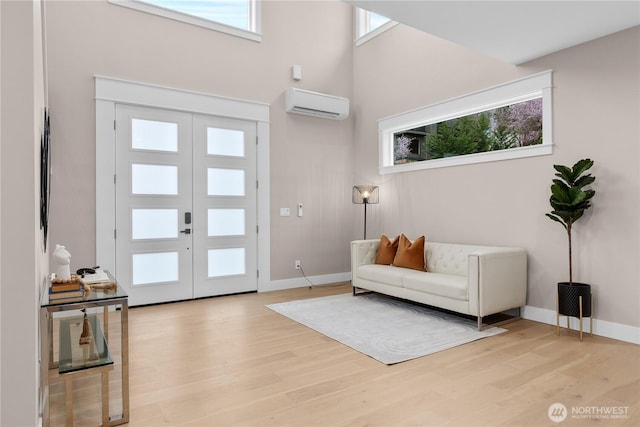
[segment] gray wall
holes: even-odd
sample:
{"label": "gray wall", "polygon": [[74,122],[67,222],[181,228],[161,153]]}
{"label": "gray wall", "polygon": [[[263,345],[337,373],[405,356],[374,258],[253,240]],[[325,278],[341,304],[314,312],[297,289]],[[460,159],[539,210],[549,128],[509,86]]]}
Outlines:
{"label": "gray wall", "polygon": [[[348,97],[352,96],[352,7],[341,2],[307,1],[263,3],[263,43],[258,43],[100,1],[55,1],[47,5],[47,26],[50,78],[50,99],[56,140],[54,190],[52,205],[52,243],[65,244],[72,255],[72,267],[100,263],[95,258],[95,132],[93,75],[100,75],[218,95],[270,103],[271,133],[271,280],[301,276],[294,268],[294,259],[301,259],[307,275],[341,273],[349,270],[348,243],[354,236],[343,218],[351,216],[351,205],[353,128],[351,120],[334,121],[287,114],[284,110],[284,91],[291,86]],[[294,213],[297,202],[304,203],[304,217],[279,217],[279,207],[290,207]],[[290,78],[293,64],[303,65],[303,81],[295,82]]]}
{"label": "gray wall", "polygon": [[[562,227],[543,216],[550,210],[548,202],[554,164],[572,164],[580,158],[589,157],[595,161],[593,172],[596,177],[594,206],[574,228],[574,280],[592,284],[595,297],[595,318],[635,326],[640,326],[638,304],[640,300],[639,271],[640,248],[639,173],[640,28],[634,28],[544,57],[517,67],[499,62],[405,26],[397,26],[354,51],[354,96],[358,117],[355,123],[356,174],[380,185],[380,204],[373,210],[372,229],[392,235],[404,232],[413,238],[423,234],[433,241],[522,246],[529,254],[529,285],[527,305],[555,310],[555,283],[568,280],[567,238]],[[378,176],[377,123],[378,119],[490,87],[547,69],[553,69],[553,118],[554,154],[546,156]]]}
{"label": "gray wall", "polygon": [[38,312],[40,292],[48,272],[47,258],[43,251],[43,240],[39,225],[40,147],[45,99],[44,94],[40,2],[1,1],[0,5],[1,15],[1,97],[0,170],[0,239],[0,375],[1,379],[0,398],[0,426],[33,426],[38,424],[39,379],[38,358],[39,341]]}

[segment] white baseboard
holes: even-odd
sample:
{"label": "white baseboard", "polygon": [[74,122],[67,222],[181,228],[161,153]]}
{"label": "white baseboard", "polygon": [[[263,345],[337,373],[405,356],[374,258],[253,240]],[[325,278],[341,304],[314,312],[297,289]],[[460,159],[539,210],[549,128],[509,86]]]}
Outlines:
{"label": "white baseboard", "polygon": [[[640,328],[632,326],[597,319],[593,319],[593,334],[636,344],[640,344]],[[557,325],[556,311],[530,306],[525,306],[522,312],[522,317],[526,319],[553,325]],[[573,330],[579,330],[579,319],[571,317],[570,320],[570,325]],[[583,320],[583,331],[589,333],[589,317]],[[566,327],[566,317],[561,315],[560,325]]]}
{"label": "white baseboard", "polygon": [[264,292],[304,287],[309,287],[312,283],[314,286],[332,283],[351,281],[351,272],[346,272],[344,273],[339,273],[315,276],[308,276],[309,282],[303,277],[271,281],[257,291]]}

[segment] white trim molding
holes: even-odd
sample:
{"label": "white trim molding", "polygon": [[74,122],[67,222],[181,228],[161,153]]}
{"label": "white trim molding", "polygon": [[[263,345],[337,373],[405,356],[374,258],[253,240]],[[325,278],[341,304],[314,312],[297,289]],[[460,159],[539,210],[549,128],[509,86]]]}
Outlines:
{"label": "white trim molding", "polygon": [[[593,319],[593,334],[635,344],[640,344],[640,328],[632,326],[597,319]],[[530,306],[525,306],[521,315],[525,319],[556,326],[556,311]],[[570,325],[573,330],[579,330],[579,319],[575,318],[571,318]],[[583,331],[589,333],[589,320],[587,317],[586,322],[583,318]],[[566,317],[562,315],[560,324],[566,328]]]}
{"label": "white trim molding", "polygon": [[270,132],[269,114],[270,104],[231,98],[99,76],[95,76],[96,128],[96,255],[103,268],[116,272],[114,231],[116,227],[115,214],[115,188],[113,180],[115,173],[115,103],[129,104],[166,109],[253,121],[257,124],[258,143],[257,148],[257,178],[259,183],[258,198],[258,227],[259,231],[258,244],[258,291],[269,290],[270,278],[270,200],[269,136]]}
{"label": "white trim molding", "polygon": [[95,96],[96,100],[125,103],[197,113],[269,123],[269,104],[190,91],[132,81],[101,76],[95,76]]}
{"label": "white trim molding", "polygon": [[[379,138],[379,174],[385,174],[462,165],[552,154],[553,149],[552,130],[552,71],[549,70],[500,85],[462,96],[378,120]],[[436,159],[394,165],[394,134],[421,126],[449,120],[537,98],[543,99],[542,123],[543,144]]]}

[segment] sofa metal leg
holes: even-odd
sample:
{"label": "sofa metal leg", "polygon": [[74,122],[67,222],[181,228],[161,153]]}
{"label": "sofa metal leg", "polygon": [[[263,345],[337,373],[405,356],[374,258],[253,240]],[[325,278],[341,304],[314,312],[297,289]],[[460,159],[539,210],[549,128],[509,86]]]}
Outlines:
{"label": "sofa metal leg", "polygon": [[482,316],[477,316],[477,329],[478,331],[482,331],[482,327],[483,325],[482,320]]}
{"label": "sofa metal leg", "polygon": [[359,288],[352,285],[352,292],[353,296],[357,296],[365,294],[371,293],[374,291],[370,291],[364,288]]}

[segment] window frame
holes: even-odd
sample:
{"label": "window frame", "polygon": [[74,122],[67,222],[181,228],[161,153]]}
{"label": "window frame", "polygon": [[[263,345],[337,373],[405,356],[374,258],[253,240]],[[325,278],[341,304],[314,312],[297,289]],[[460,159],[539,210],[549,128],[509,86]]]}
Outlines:
{"label": "window frame", "polygon": [[[542,72],[497,86],[452,99],[378,120],[379,142],[379,174],[385,174],[463,165],[552,154],[553,150],[552,129],[552,70]],[[543,98],[542,123],[543,140],[542,144],[435,159],[394,165],[394,134],[426,125],[436,123],[533,99]]]}
{"label": "window frame", "polygon": [[354,6],[355,10],[355,45],[359,46],[374,38],[398,24],[398,22],[391,20],[371,31],[364,32],[363,27],[368,29],[368,23],[370,20],[371,11]]}
{"label": "window frame", "polygon": [[261,0],[247,0],[249,3],[249,30],[206,19],[147,3],[142,0],[108,0],[109,3],[156,15],[220,32],[258,42],[262,42]]}

